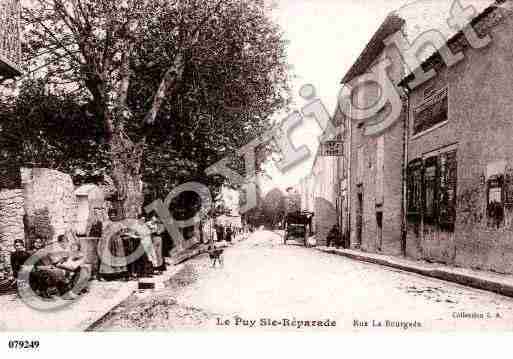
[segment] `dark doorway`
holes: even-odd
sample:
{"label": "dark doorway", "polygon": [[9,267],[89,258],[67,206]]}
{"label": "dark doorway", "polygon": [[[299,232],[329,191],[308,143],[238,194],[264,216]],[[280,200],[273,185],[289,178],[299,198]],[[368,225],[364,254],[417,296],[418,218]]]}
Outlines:
{"label": "dark doorway", "polygon": [[378,251],[382,251],[383,239],[383,212],[378,212],[376,213],[377,231],[377,249]]}
{"label": "dark doorway", "polygon": [[358,193],[357,198],[358,196],[357,203],[356,223],[357,237],[357,241],[356,246],[360,247],[362,243],[363,223],[363,193]]}

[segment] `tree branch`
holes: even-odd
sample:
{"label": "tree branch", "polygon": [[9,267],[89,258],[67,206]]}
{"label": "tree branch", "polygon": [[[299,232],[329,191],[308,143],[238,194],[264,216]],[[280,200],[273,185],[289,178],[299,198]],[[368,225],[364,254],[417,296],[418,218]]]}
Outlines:
{"label": "tree branch", "polygon": [[32,17],[32,20],[40,24],[44,30],[46,34],[48,34],[55,42],[58,45],[65,51],[66,51],[71,58],[75,60],[78,64],[82,64],[82,63],[79,58],[76,57],[70,49],[57,38],[53,31],[48,28],[49,27],[44,24],[44,21],[40,18],[35,17],[29,9],[26,9],[27,13]]}
{"label": "tree branch", "polygon": [[[169,90],[182,80],[185,66],[184,49],[180,46],[177,54],[173,62],[173,64],[166,72],[162,80],[154,97],[152,106],[145,117],[144,122],[149,125],[152,125],[155,121],[161,106],[164,98]],[[211,11],[207,10],[207,14],[199,23],[191,33],[190,43],[194,44],[198,41],[197,36],[200,30],[212,16],[212,14],[218,14],[222,4],[227,0],[219,0]],[[181,39],[181,43],[183,44],[184,39]]]}
{"label": "tree branch", "polygon": [[167,93],[170,88],[176,86],[176,83],[183,78],[184,69],[185,65],[185,61],[184,57],[182,53],[178,53],[175,58],[173,64],[166,72],[162,80],[154,97],[152,105],[144,120],[146,124],[151,125],[154,123],[163,101]]}

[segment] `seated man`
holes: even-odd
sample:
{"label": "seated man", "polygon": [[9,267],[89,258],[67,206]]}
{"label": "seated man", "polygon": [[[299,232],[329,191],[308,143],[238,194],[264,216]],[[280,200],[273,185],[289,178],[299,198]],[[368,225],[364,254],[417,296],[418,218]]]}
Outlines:
{"label": "seated man", "polygon": [[[84,264],[85,258],[77,246],[72,246],[64,235],[60,235],[57,243],[47,247],[40,253],[40,257],[35,266],[33,275],[36,293],[45,297],[51,297],[54,295],[66,295],[65,299],[74,299],[85,290],[90,276],[90,269],[88,265]],[[36,239],[35,244],[36,251],[42,249],[42,239]]]}
{"label": "seated man", "polygon": [[91,267],[85,263],[86,257],[81,251],[80,245],[77,243],[70,243],[69,239],[64,235],[60,235],[58,238],[58,246],[54,249],[50,255],[54,267],[64,271],[65,277],[65,283],[62,289],[66,292],[69,299],[74,299],[83,292],[87,291],[87,285],[91,275]]}
{"label": "seated man", "polygon": [[14,243],[14,247],[15,251],[11,253],[10,258],[11,266],[13,274],[14,279],[16,280],[18,279],[18,275],[23,265],[25,265],[26,261],[30,258],[31,254],[25,250],[25,243],[21,240],[16,240]]}
{"label": "seated man", "polygon": [[33,291],[39,296],[46,298],[50,298],[59,294],[62,290],[62,284],[65,279],[64,271],[56,268],[53,265],[53,261],[49,254],[50,254],[50,249],[46,248],[44,240],[39,237],[34,240],[33,245],[34,249],[31,254],[38,257],[35,262],[29,278],[30,285]]}

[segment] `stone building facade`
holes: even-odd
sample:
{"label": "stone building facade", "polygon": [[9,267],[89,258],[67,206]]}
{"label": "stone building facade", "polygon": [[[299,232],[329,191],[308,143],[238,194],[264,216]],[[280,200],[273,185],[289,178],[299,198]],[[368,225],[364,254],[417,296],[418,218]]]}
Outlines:
{"label": "stone building facade", "polygon": [[408,180],[406,253],[410,257],[465,267],[489,270],[505,273],[513,273],[513,141],[513,123],[511,119],[513,108],[512,86],[513,82],[513,23],[511,3],[507,1],[504,6],[490,7],[474,20],[473,27],[481,38],[488,34],[491,38],[490,44],[479,49],[471,48],[460,33],[448,41],[453,53],[462,52],[465,58],[455,65],[447,68],[436,54],[424,63],[425,70],[434,69],[438,75],[409,92],[408,155]]}
{"label": "stone building facade", "polygon": [[301,208],[302,211],[314,212],[314,188],[315,180],[314,176],[311,174],[300,180],[299,189]]}
{"label": "stone building facade", "polygon": [[336,202],[336,185],[337,181],[336,164],[335,165],[336,158],[318,155],[315,161],[312,174],[315,179],[313,190],[313,206],[315,215],[313,219],[313,226],[318,245],[325,245],[328,233],[337,221]]}
{"label": "stone building facade", "polygon": [[[343,79],[342,84],[351,84],[354,79],[369,72],[384,59],[388,60],[387,76],[400,98],[402,111],[393,125],[373,135],[366,134],[368,123],[381,122],[392,110],[388,103],[371,119],[355,121],[352,115],[355,109],[369,107],[379,96],[379,87],[364,86],[353,92],[349,110],[335,113],[335,124],[343,124],[344,154],[348,165],[341,170],[340,163],[318,155],[312,175],[301,186],[305,208],[315,207],[317,229],[322,228],[320,239],[333,219],[343,218],[344,205],[339,204],[345,190],[347,194],[347,224],[352,248],[467,267],[513,274],[513,146],[510,140],[513,130],[510,114],[513,103],[511,99],[513,39],[512,1],[482,2],[471,24],[480,36],[488,35],[493,39],[489,45],[478,49],[470,48],[461,33],[453,29],[444,28],[445,44],[455,53],[464,51],[464,60],[448,68],[443,63],[440,50],[428,48],[416,54],[424,71],[435,69],[437,74],[433,79],[413,89],[407,86],[413,75],[407,75],[411,69],[406,65],[397,45],[388,40],[400,32],[411,42],[430,29],[447,26],[444,9],[408,9],[402,13],[392,13],[379,28]],[[320,197],[336,210],[333,216],[314,202]]]}
{"label": "stone building facade", "polygon": [[[402,252],[402,225],[404,132],[406,112],[402,112],[397,121],[390,127],[374,135],[366,135],[367,122],[380,121],[391,113],[390,102],[381,111],[367,121],[352,121],[350,116],[344,119],[348,128],[345,137],[348,147],[346,154],[349,164],[347,173],[349,192],[350,244],[352,248],[357,248],[370,252],[380,252],[399,256]],[[390,61],[387,71],[388,77],[394,84],[398,84],[404,75],[402,60],[399,51],[393,47],[386,47],[383,40],[403,27],[404,21],[394,15],[390,15],[384,22],[371,39],[362,53],[342,80],[342,84],[348,84],[359,76],[369,72],[381,61],[386,58]],[[350,111],[371,106],[379,96],[379,88],[371,86],[362,86],[352,93]]]}
{"label": "stone building facade", "polygon": [[[333,122],[336,131],[330,139],[321,143],[316,154],[310,174],[301,180],[298,189],[301,199],[301,209],[307,211],[314,213],[313,222],[313,228],[318,246],[327,244],[327,235],[334,225],[338,224],[341,232],[347,227],[346,223],[347,211],[347,192],[343,185],[345,178],[345,161],[343,155],[345,151],[343,139],[345,128],[343,123],[336,122]],[[337,115],[335,119],[341,120],[342,118]],[[340,112],[337,107],[336,113]]]}

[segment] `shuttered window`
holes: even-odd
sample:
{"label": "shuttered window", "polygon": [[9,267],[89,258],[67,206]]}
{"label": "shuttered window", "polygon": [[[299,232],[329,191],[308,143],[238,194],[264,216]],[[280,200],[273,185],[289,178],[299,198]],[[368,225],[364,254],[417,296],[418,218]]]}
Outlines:
{"label": "shuttered window", "polygon": [[441,230],[453,231],[456,219],[457,168],[457,154],[456,150],[452,150],[424,159],[418,159],[411,162],[408,167],[407,188],[407,215],[410,222],[418,222],[421,218],[425,224],[438,226]]}
{"label": "shuttered window", "polygon": [[437,181],[438,174],[437,157],[432,157],[425,160],[424,181],[424,223],[430,224],[434,224],[436,220],[437,216]]}
{"label": "shuttered window", "polygon": [[407,213],[410,220],[420,221],[420,218],[422,210],[422,193],[423,165],[422,160],[416,160],[411,162],[408,168],[408,187],[407,199],[408,197]]}
{"label": "shuttered window", "polygon": [[440,175],[439,178],[438,203],[439,212],[438,215],[439,217],[438,222],[442,228],[453,230],[456,216],[456,195],[457,173],[457,168],[456,151],[452,151],[440,155],[439,160]]}
{"label": "shuttered window", "polygon": [[414,135],[427,130],[434,126],[447,120],[448,118],[448,92],[446,87],[435,94],[428,100],[415,110],[413,134]]}

